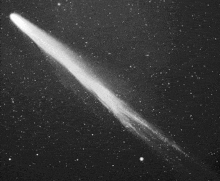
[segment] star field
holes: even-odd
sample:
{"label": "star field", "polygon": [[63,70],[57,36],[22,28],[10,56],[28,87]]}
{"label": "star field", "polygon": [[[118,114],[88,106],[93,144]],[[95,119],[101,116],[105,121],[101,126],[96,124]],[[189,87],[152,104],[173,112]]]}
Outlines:
{"label": "star field", "polygon": [[[157,181],[192,180],[218,180],[220,172],[220,84],[220,55],[219,51],[220,43],[220,3],[216,1],[199,1],[145,0],[116,0],[74,0],[34,0],[24,1],[4,0],[2,4],[1,19],[1,62],[0,71],[1,75],[0,126],[0,180],[142,180]],[[55,37],[76,52],[102,81],[108,87],[119,97],[128,103],[149,122],[158,127],[171,138],[198,163],[198,168],[204,164],[208,171],[203,173],[195,167],[194,163],[184,159],[180,160],[181,168],[176,168],[173,164],[168,162],[128,131],[88,92],[73,77],[41,51],[30,39],[17,29],[9,19],[9,15],[14,12],[20,14]]]}

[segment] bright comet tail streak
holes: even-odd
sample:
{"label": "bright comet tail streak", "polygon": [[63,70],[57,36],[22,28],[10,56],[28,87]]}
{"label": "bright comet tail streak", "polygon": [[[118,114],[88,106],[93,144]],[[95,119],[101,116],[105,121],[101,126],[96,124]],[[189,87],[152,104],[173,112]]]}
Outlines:
{"label": "bright comet tail streak", "polygon": [[108,89],[91,73],[85,67],[79,60],[75,54],[66,46],[64,45],[47,33],[19,15],[14,13],[10,15],[10,18],[15,25],[23,32],[27,35],[46,53],[53,58],[69,71],[78,81],[100,101],[109,111],[113,113],[116,118],[128,129],[141,138],[151,146],[157,150],[168,150],[168,147],[171,147],[181,153],[188,157],[188,155],[184,152],[181,149],[175,142],[165,137],[161,132],[161,131],[149,123],[136,112],[127,104],[123,101],[117,97]]}

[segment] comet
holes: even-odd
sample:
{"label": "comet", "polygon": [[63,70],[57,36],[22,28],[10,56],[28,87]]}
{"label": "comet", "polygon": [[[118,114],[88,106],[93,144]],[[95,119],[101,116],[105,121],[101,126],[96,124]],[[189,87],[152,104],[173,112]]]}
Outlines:
{"label": "comet", "polygon": [[84,88],[97,98],[101,103],[104,106],[119,120],[124,127],[130,131],[135,135],[146,143],[152,148],[160,152],[166,152],[170,150],[170,149],[175,150],[186,157],[189,155],[183,151],[174,141],[164,135],[162,131],[152,124],[145,119],[129,105],[124,101],[117,97],[114,92],[107,88],[85,64],[77,54],[73,52],[70,48],[54,37],[18,14],[12,13],[10,16],[11,21],[26,35],[45,53],[56,61],[60,64],[73,76],[77,79]]}

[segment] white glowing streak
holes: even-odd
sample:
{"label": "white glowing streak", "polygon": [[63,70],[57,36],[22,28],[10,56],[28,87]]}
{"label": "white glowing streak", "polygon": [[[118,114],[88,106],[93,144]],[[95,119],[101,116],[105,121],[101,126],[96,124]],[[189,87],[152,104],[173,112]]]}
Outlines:
{"label": "white glowing streak", "polygon": [[184,152],[172,141],[167,138],[156,128],[145,120],[136,112],[132,109],[123,101],[114,95],[115,94],[101,84],[102,83],[91,74],[79,60],[77,56],[66,46],[61,43],[41,29],[36,26],[20,16],[20,15],[14,13],[10,15],[10,18],[16,26],[32,39],[41,49],[56,60],[70,72],[83,86],[99,99],[102,104],[119,119],[124,126],[132,131],[137,135],[150,144],[155,145],[153,142],[158,142],[160,147],[162,142],[162,144],[170,146],[174,148],[178,151],[186,156],[189,156]]}

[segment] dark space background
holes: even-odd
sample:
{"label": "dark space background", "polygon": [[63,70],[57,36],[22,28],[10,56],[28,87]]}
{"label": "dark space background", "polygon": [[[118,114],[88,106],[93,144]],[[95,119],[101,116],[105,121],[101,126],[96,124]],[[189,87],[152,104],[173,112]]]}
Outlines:
{"label": "dark space background", "polygon": [[[2,0],[1,4],[1,64],[0,69],[1,77],[0,118],[0,180],[133,180],[162,181],[185,180],[218,180],[220,172],[220,36],[220,2],[216,0],[198,1],[181,0],[177,1],[167,0]],[[129,132],[91,95],[70,75],[60,67],[52,63],[29,38],[17,29],[10,20],[9,15],[13,12],[18,13],[60,40],[81,56],[96,74],[117,94],[125,101],[130,104],[151,123],[160,128],[190,155],[193,161],[180,162],[184,169],[178,169]]]}

